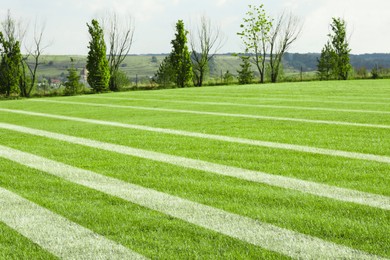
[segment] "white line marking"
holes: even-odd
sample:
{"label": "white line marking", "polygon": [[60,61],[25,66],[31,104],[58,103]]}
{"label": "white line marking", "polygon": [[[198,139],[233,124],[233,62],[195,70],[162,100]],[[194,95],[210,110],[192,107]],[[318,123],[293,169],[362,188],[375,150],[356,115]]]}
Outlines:
{"label": "white line marking", "polygon": [[183,167],[217,174],[254,182],[263,183],[269,185],[298,191],[318,196],[325,197],[341,201],[354,203],[387,210],[390,210],[390,197],[348,189],[292,178],[229,166],[193,159],[171,155],[134,148],[125,146],[102,142],[94,140],[66,135],[4,123],[0,123],[0,128],[32,135],[44,137],[99,149],[151,160],[166,163]]}
{"label": "white line marking", "polygon": [[127,124],[115,122],[90,119],[81,118],[57,115],[43,113],[6,109],[0,108],[0,112],[5,112],[26,115],[65,120],[102,125],[146,131],[160,133],[190,137],[221,141],[263,147],[288,150],[315,154],[319,154],[331,156],[362,160],[373,161],[383,163],[390,163],[390,157],[377,155],[360,153],[328,149],[306,146],[290,144],[271,142],[255,140],[225,136],[192,132],[179,130],[159,128],[139,125]]}
{"label": "white line marking", "polygon": [[390,114],[390,111],[367,110],[345,109],[326,108],[316,107],[293,106],[289,106],[260,104],[246,104],[226,102],[217,102],[195,101],[173,100],[160,99],[146,98],[122,98],[103,96],[105,97],[98,96],[94,96],[88,95],[90,96],[77,96],[83,98],[101,99],[124,100],[147,101],[159,102],[166,103],[173,103],[190,104],[209,105],[220,106],[227,105],[225,106],[248,107],[264,108],[287,109],[301,110],[316,111],[327,111],[336,112],[357,113],[380,114]]}
{"label": "white line marking", "polygon": [[43,100],[33,99],[28,101],[37,102],[56,103],[60,104],[81,105],[85,106],[102,107],[116,108],[125,109],[131,109],[153,111],[180,113],[217,116],[230,117],[244,118],[259,119],[279,121],[285,121],[305,123],[319,124],[334,125],[346,126],[359,127],[376,128],[383,129],[390,129],[390,125],[386,125],[370,124],[347,122],[335,121],[319,120],[315,120],[296,118],[265,116],[256,115],[238,114],[225,113],[200,111],[190,110],[168,109],[160,108],[156,108],[137,106],[127,106],[108,104],[91,103],[81,102],[60,101],[48,100]]}
{"label": "white line marking", "polygon": [[[308,99],[286,98],[274,98],[266,96],[261,96],[260,92],[258,97],[248,97],[233,95],[235,96],[229,95],[205,95],[197,93],[192,93],[197,97],[209,99],[221,98],[224,99],[244,100],[265,101],[276,101],[300,103],[323,103],[346,104],[357,104],[380,105],[390,105],[388,102],[380,102],[358,101],[344,101],[326,100]],[[190,95],[182,95],[174,93],[168,94],[163,94],[159,92],[148,93],[149,96],[168,97],[173,98],[177,97],[181,97],[188,98]]]}
{"label": "white line marking", "polygon": [[[0,187],[0,220],[10,227],[51,253],[62,259],[147,259],[117,243],[91,231],[73,222],[19,196],[12,192]],[[16,154],[15,152],[0,146],[0,152],[3,153],[7,151]],[[51,167],[47,164],[46,167]]]}
{"label": "white line marking", "polygon": [[[16,150],[8,147],[0,146],[0,156],[20,164],[63,178],[67,180],[123,199],[128,201],[166,214],[188,222],[223,234],[261,247],[276,252],[299,259],[330,259],[341,258],[364,259],[374,257],[374,256],[362,251],[357,250],[293,231],[255,220],[208,206],[139,186],[108,177],[89,171],[74,167],[27,153]],[[12,205],[7,205],[6,208],[10,207]]]}

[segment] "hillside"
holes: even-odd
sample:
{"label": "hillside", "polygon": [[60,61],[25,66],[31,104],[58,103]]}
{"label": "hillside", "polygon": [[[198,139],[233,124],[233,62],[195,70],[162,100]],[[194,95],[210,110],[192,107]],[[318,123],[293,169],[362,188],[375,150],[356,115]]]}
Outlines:
{"label": "hillside", "polygon": [[[124,71],[131,81],[147,82],[153,77],[166,54],[148,54],[144,55],[131,55],[127,56],[120,69]],[[70,65],[70,57],[75,60],[75,65],[80,71],[85,67],[86,61],[86,56],[60,56],[47,55],[42,58],[43,63],[40,67],[39,71],[40,81],[44,78],[49,79],[58,79],[62,81],[66,81],[67,70]],[[316,70],[318,53],[309,53],[305,54],[291,53],[287,53],[284,60],[285,76],[293,75],[301,71],[310,75]],[[221,80],[221,76],[228,71],[235,76],[239,67],[240,59],[229,53],[217,55],[210,63],[210,77],[209,81],[217,83]],[[351,62],[355,70],[365,67],[368,71],[377,66],[385,68],[390,68],[390,54],[364,54],[360,55],[351,55]]]}

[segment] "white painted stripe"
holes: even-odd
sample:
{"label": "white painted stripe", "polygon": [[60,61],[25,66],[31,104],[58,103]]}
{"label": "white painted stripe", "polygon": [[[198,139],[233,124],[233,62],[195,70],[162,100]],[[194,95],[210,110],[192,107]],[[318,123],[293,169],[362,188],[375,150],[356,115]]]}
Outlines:
{"label": "white painted stripe", "polygon": [[26,115],[65,120],[102,125],[147,131],[159,133],[169,134],[190,137],[221,141],[262,147],[289,150],[314,154],[318,154],[362,160],[373,161],[383,163],[390,163],[390,157],[370,154],[351,152],[329,149],[298,145],[263,141],[217,135],[170,129],[158,128],[146,126],[114,122],[65,116],[42,113],[7,109],[0,108],[0,112],[5,112]]}
{"label": "white painted stripe", "polygon": [[108,104],[91,103],[81,102],[75,102],[54,100],[40,99],[32,99],[28,101],[36,102],[57,103],[62,104],[81,105],[85,106],[102,107],[116,108],[125,109],[131,109],[153,111],[180,113],[217,116],[230,117],[244,118],[259,119],[279,121],[285,121],[305,123],[333,125],[337,125],[357,127],[362,127],[384,129],[390,129],[390,125],[386,125],[370,124],[347,122],[335,121],[319,120],[315,120],[296,118],[265,116],[256,115],[238,114],[225,113],[200,111],[190,110],[172,109],[156,108],[137,106],[127,106]]}
{"label": "white painted stripe", "polygon": [[[261,92],[258,97],[249,97],[234,95],[234,96],[226,94],[222,95],[213,94],[209,95],[200,94],[198,93],[193,93],[197,97],[211,99],[216,99],[214,98],[223,99],[234,99],[235,101],[240,100],[247,100],[262,101],[260,102],[267,101],[276,101],[300,103],[322,103],[345,104],[357,104],[380,105],[390,105],[388,102],[380,102],[358,101],[343,101],[327,100],[309,99],[287,98],[274,98],[266,96],[261,96]],[[188,98],[190,95],[182,95],[174,93],[168,94],[163,94],[159,92],[148,92],[148,95],[161,97],[163,96],[171,98],[180,97]]]}
{"label": "white painted stripe", "polygon": [[104,150],[132,156],[189,168],[236,178],[254,182],[262,183],[273,186],[294,190],[327,198],[369,206],[387,210],[390,210],[390,197],[326,185],[318,183],[261,172],[223,165],[182,157],[155,152],[119,145],[66,135],[4,123],[0,123],[0,128],[6,129],[31,135],[39,136],[81,145]]}
{"label": "white painted stripe", "polygon": [[105,97],[98,96],[94,96],[91,95],[87,96],[77,96],[83,98],[99,99],[126,100],[145,101],[149,101],[167,103],[192,104],[206,105],[221,106],[231,106],[242,107],[265,108],[297,110],[320,111],[340,112],[353,113],[361,113],[376,114],[380,114],[385,115],[390,114],[390,111],[367,110],[345,109],[328,108],[316,107],[292,106],[273,105],[263,104],[265,105],[259,104],[246,104],[226,102],[215,102],[195,101],[173,100],[162,99],[144,98],[129,98],[131,97],[125,98],[112,97],[104,96]]}
{"label": "white painted stripe", "polygon": [[[146,259],[146,258],[130,250],[119,244],[93,232],[73,222],[23,198],[12,192],[0,187],[0,221],[4,223],[43,248],[49,252],[62,259]],[[17,154],[17,153],[4,147],[0,147],[1,155],[5,152],[10,152],[10,154]],[[50,165],[45,166],[50,168]]]}
{"label": "white painted stripe", "polygon": [[255,220],[208,206],[177,197],[105,176],[89,171],[67,165],[6,147],[0,145],[0,156],[23,165],[63,178],[67,180],[123,199],[128,201],[166,214],[188,222],[223,234],[258,246],[276,252],[292,257],[300,259],[333,259],[337,258],[354,259],[367,259],[375,256],[362,251],[357,250],[293,231]]}

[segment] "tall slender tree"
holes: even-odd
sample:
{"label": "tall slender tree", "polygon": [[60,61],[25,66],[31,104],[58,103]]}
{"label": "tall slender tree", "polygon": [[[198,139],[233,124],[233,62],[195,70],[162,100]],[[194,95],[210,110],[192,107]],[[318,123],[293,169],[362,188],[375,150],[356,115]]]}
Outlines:
{"label": "tall slender tree", "polygon": [[22,57],[20,50],[20,45],[19,41],[15,41],[12,39],[7,40],[0,31],[0,44],[2,45],[2,49],[0,67],[0,94],[4,94],[8,97],[11,93],[15,93],[19,94],[19,90],[20,68]]}
{"label": "tall slender tree", "polygon": [[318,74],[321,79],[330,79],[332,78],[340,80],[347,80],[352,67],[350,63],[350,52],[349,43],[347,37],[346,27],[346,23],[343,19],[339,18],[332,18],[332,22],[330,26],[332,31],[328,36],[330,38],[322,50],[320,59],[318,59]]}
{"label": "tall slender tree", "polygon": [[172,51],[170,55],[170,62],[174,71],[174,76],[175,82],[177,87],[183,88],[191,85],[192,78],[193,74],[192,67],[192,63],[190,53],[187,44],[188,40],[187,39],[188,31],[185,30],[184,23],[182,20],[179,20],[176,25],[176,30],[175,39],[171,40],[172,47]]}
{"label": "tall slender tree", "polygon": [[8,11],[7,16],[5,20],[1,22],[0,39],[1,58],[0,65],[0,93],[8,96],[12,93],[16,93],[19,94],[19,90],[20,68],[22,57],[20,47],[20,42],[17,36],[17,25],[15,20],[11,16],[10,10]]}
{"label": "tall slender tree", "polygon": [[350,58],[350,51],[348,39],[347,40],[346,23],[344,19],[338,18],[332,18],[332,22],[331,27],[333,33],[329,35],[333,48],[335,61],[334,62],[334,70],[336,78],[340,80],[347,80],[351,69]]}
{"label": "tall slender tree", "polygon": [[97,20],[93,19],[91,25],[87,24],[91,39],[89,43],[89,52],[87,58],[87,63],[86,67],[88,71],[88,75],[87,80],[92,89],[96,92],[102,92],[108,90],[110,78],[110,70],[108,62],[106,55],[106,45],[104,39],[104,33]]}

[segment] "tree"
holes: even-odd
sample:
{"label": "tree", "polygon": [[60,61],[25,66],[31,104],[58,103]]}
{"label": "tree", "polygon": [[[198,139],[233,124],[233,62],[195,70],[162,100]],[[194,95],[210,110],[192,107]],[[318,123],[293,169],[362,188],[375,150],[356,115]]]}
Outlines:
{"label": "tree", "polygon": [[109,86],[110,90],[114,91],[118,91],[121,87],[119,83],[121,82],[120,77],[119,69],[124,60],[129,53],[132,46],[134,33],[134,27],[132,22],[131,17],[127,19],[118,17],[117,13],[111,13],[106,20],[108,22],[108,26],[105,28],[106,34],[108,38],[109,48],[108,61],[110,69],[110,79]]}
{"label": "tree", "polygon": [[278,17],[276,21],[271,28],[269,40],[270,50],[269,56],[270,56],[269,66],[270,70],[271,82],[273,83],[277,82],[278,77],[279,73],[282,69],[282,63],[284,54],[286,53],[291,46],[298,38],[300,34],[301,30],[301,24],[299,18],[295,17],[290,13],[287,17],[284,13]]}
{"label": "tree", "polygon": [[0,31],[0,43],[2,46],[1,60],[0,67],[0,94],[4,94],[8,96],[12,93],[19,93],[19,89],[18,87],[20,75],[20,67],[22,56],[21,57],[20,46],[19,41],[14,41],[14,39],[6,39]]}
{"label": "tree", "polygon": [[326,45],[324,47],[321,52],[321,55],[319,59],[317,59],[318,63],[317,67],[318,73],[320,80],[328,80],[332,78],[334,65],[335,55],[335,54],[331,45],[329,41],[328,41]]}
{"label": "tree", "polygon": [[245,47],[245,51],[249,56],[257,68],[260,75],[260,82],[264,84],[265,69],[267,49],[269,40],[269,35],[272,25],[272,21],[266,14],[263,5],[257,6],[249,5],[249,10],[246,14],[246,16],[243,20],[243,23],[239,26],[242,28],[242,32],[237,33],[243,41]]}
{"label": "tree", "polygon": [[176,30],[175,39],[171,40],[172,47],[172,51],[170,55],[170,61],[173,71],[174,81],[177,87],[183,88],[189,86],[191,82],[193,74],[192,69],[192,63],[190,54],[188,49],[187,42],[187,37],[188,31],[185,30],[183,21],[179,20],[176,25]]}
{"label": "tree", "polygon": [[349,55],[351,50],[347,39],[346,27],[346,23],[343,19],[339,18],[332,18],[331,29],[333,33],[329,35],[333,49],[334,53],[335,53],[334,58],[334,66],[333,70],[335,75],[338,80],[347,80],[351,69],[350,59]]}
{"label": "tree", "polygon": [[89,43],[89,52],[87,58],[87,63],[86,67],[88,71],[88,75],[87,80],[92,89],[96,92],[102,92],[108,90],[109,83],[110,79],[110,70],[108,62],[106,55],[106,45],[104,39],[104,33],[97,20],[93,19],[91,25],[87,24],[89,32],[91,39]]}
{"label": "tree", "polygon": [[252,69],[252,66],[250,62],[250,57],[248,56],[240,56],[242,62],[240,65],[241,69],[237,71],[238,73],[238,78],[239,84],[250,84],[252,81],[254,77]]}
{"label": "tree", "polygon": [[328,35],[329,39],[328,41],[322,50],[320,59],[318,59],[318,72],[320,79],[329,79],[334,78],[340,80],[347,80],[352,67],[350,63],[350,50],[346,32],[346,25],[345,21],[340,18],[332,18],[332,22],[331,27],[332,33]]}
{"label": "tree", "polygon": [[8,96],[12,93],[19,93],[19,87],[18,89],[20,74],[20,66],[22,58],[20,47],[20,42],[17,38],[17,28],[16,21],[12,19],[10,11],[8,11],[6,19],[1,23],[0,40],[1,51],[0,72],[0,94],[4,94]]}
{"label": "tree", "polygon": [[75,59],[71,58],[71,66],[68,70],[67,82],[65,82],[65,94],[68,95],[75,95],[81,92],[82,86],[81,82],[80,84],[80,79],[81,77],[74,65],[74,60]]}
{"label": "tree", "polygon": [[[36,20],[34,25],[33,42],[33,46],[27,50],[27,54],[23,58],[23,62],[21,65],[21,70],[22,70],[20,82],[19,87],[21,91],[21,95],[24,97],[29,97],[36,84],[38,67],[42,64],[40,60],[41,56],[42,56],[43,52],[49,45],[43,46],[43,37],[45,29],[45,22],[38,26],[38,21]],[[27,62],[31,56],[33,62]]]}
{"label": "tree", "polygon": [[190,41],[192,52],[193,69],[195,82],[195,86],[202,86],[204,79],[209,68],[209,62],[223,46],[223,39],[219,27],[212,27],[210,19],[202,15],[200,26],[197,30],[196,35],[195,33],[191,34],[191,41]]}
{"label": "tree", "polygon": [[174,76],[175,72],[170,59],[170,56],[166,56],[168,57],[165,57],[160,65],[158,70],[156,74],[155,75],[155,79],[156,83],[164,87],[168,87],[172,85],[175,80]]}

